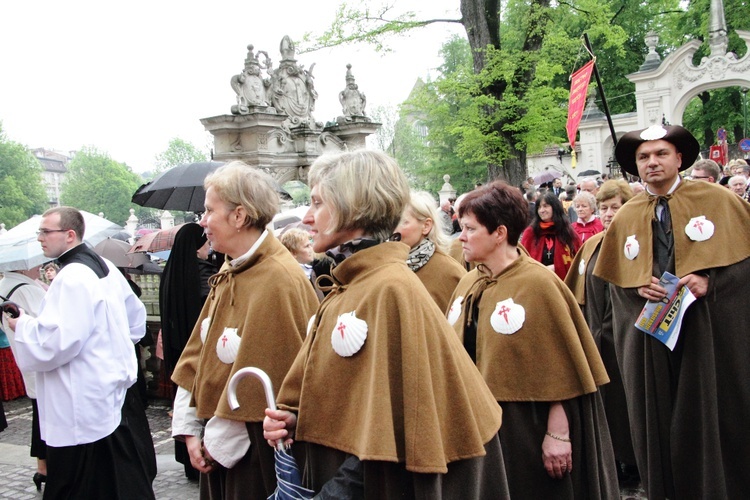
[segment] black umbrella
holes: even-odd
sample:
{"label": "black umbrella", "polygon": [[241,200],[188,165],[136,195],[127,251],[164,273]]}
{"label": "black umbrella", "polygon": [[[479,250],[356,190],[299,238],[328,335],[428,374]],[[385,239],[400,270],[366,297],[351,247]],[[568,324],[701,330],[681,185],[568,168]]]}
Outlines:
{"label": "black umbrella", "polygon": [[[161,173],[150,182],[139,187],[134,194],[131,201],[140,206],[166,210],[177,210],[189,212],[200,212],[204,211],[205,191],[202,185],[206,176],[225,163],[212,161],[179,165]],[[279,186],[275,186],[282,199],[291,200],[291,195]]]}
{"label": "black umbrella", "polygon": [[586,170],[581,172],[576,176],[580,177],[589,176],[597,176],[601,175],[601,172],[594,170]]}

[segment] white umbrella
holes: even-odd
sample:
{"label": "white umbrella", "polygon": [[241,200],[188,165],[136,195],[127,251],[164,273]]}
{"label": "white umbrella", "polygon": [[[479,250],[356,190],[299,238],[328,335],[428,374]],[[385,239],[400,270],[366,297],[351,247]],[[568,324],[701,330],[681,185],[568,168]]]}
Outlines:
{"label": "white umbrella", "polygon": [[[34,215],[29,219],[12,228],[0,237],[0,271],[26,270],[42,264],[52,259],[44,256],[41,246],[37,239],[37,233],[42,219],[41,215]],[[122,227],[108,220],[85,211],[81,210],[85,224],[84,241],[92,246],[123,230]]]}

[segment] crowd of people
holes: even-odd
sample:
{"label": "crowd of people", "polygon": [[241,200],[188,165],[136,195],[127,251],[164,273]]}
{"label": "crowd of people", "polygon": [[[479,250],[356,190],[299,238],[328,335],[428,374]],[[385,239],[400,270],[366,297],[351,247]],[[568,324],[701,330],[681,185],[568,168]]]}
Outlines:
{"label": "crowd of people", "polygon": [[[588,178],[567,187],[557,178],[546,188],[492,181],[440,206],[429,193],[410,191],[405,175],[390,156],[376,151],[358,151],[322,156],[310,167],[311,206],[303,220],[276,235],[266,227],[279,208],[273,178],[237,160],[219,168],[205,179],[205,213],[199,222],[180,229],[161,281],[160,302],[165,366],[175,385],[172,424],[177,456],[189,478],[199,476],[201,499],[268,498],[277,487],[274,451],[282,442],[301,466],[303,485],[319,498],[619,498],[621,487],[641,483],[649,499],[740,498],[750,489],[744,456],[750,437],[742,428],[750,413],[748,315],[742,302],[750,289],[750,204],[746,201],[748,166],[739,162],[723,188],[719,166],[698,158],[698,141],[683,127],[659,125],[623,135],[614,152],[623,169],[641,181]],[[132,397],[133,344],[143,335],[144,312],[112,266],[81,245],[82,230],[73,209],[54,209],[43,216],[40,237],[45,253],[63,265],[43,301],[21,301],[32,289],[44,293],[34,276],[18,272],[17,280],[30,282],[13,296],[23,310],[17,319],[6,313],[2,319],[22,371],[35,374],[42,443],[47,442],[37,473],[46,475],[45,498],[72,492],[88,496],[149,498],[153,454],[145,453],[141,408]],[[680,313],[679,339],[671,346],[635,327],[644,305],[670,303],[665,281],[671,274],[696,300]],[[264,370],[277,390],[276,409],[268,408],[261,384],[239,385],[239,410],[228,403],[229,378],[248,365]],[[93,398],[100,399],[84,416],[78,412]],[[214,268],[207,256],[209,250],[222,258]],[[88,395],[71,390],[77,384],[92,388]],[[743,194],[733,188],[734,177],[742,177]],[[106,371],[100,367],[102,355],[111,358]],[[0,293],[12,292],[3,279]]]}

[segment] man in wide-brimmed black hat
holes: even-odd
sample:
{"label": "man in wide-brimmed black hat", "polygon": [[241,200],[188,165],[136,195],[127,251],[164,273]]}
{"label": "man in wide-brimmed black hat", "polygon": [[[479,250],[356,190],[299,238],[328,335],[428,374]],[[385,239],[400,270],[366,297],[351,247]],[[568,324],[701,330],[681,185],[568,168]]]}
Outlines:
{"label": "man in wide-brimmed black hat", "polygon": [[[616,351],[622,371],[637,462],[648,498],[742,498],[750,488],[750,434],[745,427],[750,415],[750,347],[747,334],[750,317],[746,302],[750,289],[750,205],[720,186],[704,182],[680,179],[679,172],[690,167],[699,154],[699,143],[684,127],[658,125],[623,135],[615,150],[617,160],[628,173],[642,177],[647,191],[633,198],[619,210],[604,239],[594,273],[614,286],[610,286]],[[678,340],[670,347],[633,326],[647,301],[660,302],[668,296],[659,279],[666,271],[677,277],[697,299],[684,313]]]}

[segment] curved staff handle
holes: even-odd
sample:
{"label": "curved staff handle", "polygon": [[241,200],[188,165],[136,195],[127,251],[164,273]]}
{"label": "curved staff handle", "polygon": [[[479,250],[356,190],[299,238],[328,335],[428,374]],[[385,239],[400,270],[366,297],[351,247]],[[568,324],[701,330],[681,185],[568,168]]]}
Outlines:
{"label": "curved staff handle", "polygon": [[[253,375],[262,382],[266,397],[268,407],[272,410],[277,410],[272,382],[269,376],[262,370],[256,367],[246,367],[237,371],[231,378],[229,382],[227,394],[228,402],[232,410],[237,410],[240,406],[236,396],[237,386],[241,379],[249,375]],[[285,447],[281,439],[275,444],[278,450],[283,451]]]}

